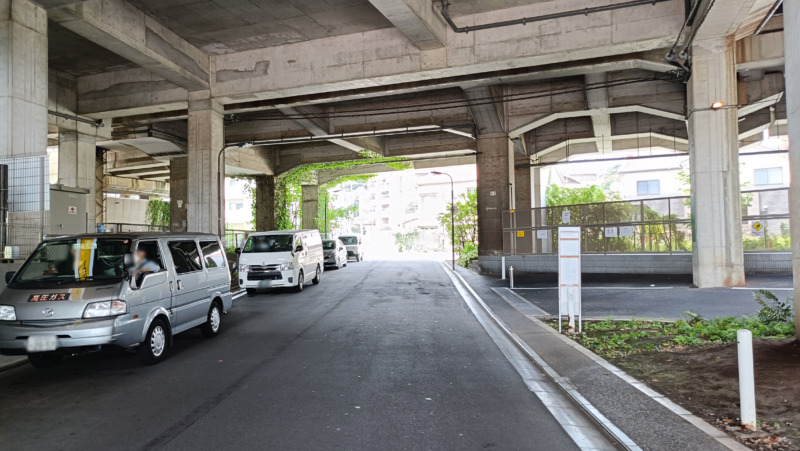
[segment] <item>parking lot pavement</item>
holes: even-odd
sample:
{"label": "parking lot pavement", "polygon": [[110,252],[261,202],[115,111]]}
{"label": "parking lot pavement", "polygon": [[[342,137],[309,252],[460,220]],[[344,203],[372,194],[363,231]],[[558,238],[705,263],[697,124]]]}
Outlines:
{"label": "parking lot pavement", "polygon": [[458,295],[446,274],[436,262],[382,262],[366,261],[338,271],[326,271],[319,286],[309,285],[303,293],[281,292],[239,298],[224,319],[222,335],[209,341],[196,330],[177,336],[168,358],[158,366],[142,367],[134,356],[124,352],[106,352],[72,359],[51,370],[38,370],[26,365],[0,373],[0,435],[4,449],[266,449],[577,449],[574,443],[525,384]]}
{"label": "parking lot pavement", "polygon": [[[643,276],[589,275],[584,278],[581,297],[584,318],[629,318],[674,320],[685,318],[684,312],[691,311],[710,319],[726,316],[754,315],[761,308],[753,298],[753,291],[759,288],[772,289],[781,299],[791,294],[792,276],[750,276],[746,287],[709,289],[692,288],[690,276]],[[550,315],[557,315],[558,309],[557,275],[526,275],[515,278],[514,292]],[[509,287],[509,281],[487,276],[481,276],[489,287]]]}

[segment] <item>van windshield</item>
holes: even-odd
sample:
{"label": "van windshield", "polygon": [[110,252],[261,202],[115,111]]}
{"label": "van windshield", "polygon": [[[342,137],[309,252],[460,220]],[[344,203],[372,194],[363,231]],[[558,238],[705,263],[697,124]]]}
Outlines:
{"label": "van windshield", "polygon": [[358,240],[358,238],[354,236],[340,236],[339,239],[346,245],[356,245]]}
{"label": "van windshield", "polygon": [[323,243],[323,249],[326,250],[331,250],[336,248],[336,241],[332,240],[324,240]]}
{"label": "van windshield", "polygon": [[70,238],[62,240],[43,242],[34,252],[27,262],[16,274],[12,282],[21,284],[35,282],[41,282],[84,281],[106,279],[121,279],[124,273],[124,255],[130,251],[131,240],[122,238]]}
{"label": "van windshield", "polygon": [[265,235],[251,236],[246,243],[241,253],[259,253],[282,252],[289,252],[293,250],[293,235],[288,235],[283,234],[279,235]]}

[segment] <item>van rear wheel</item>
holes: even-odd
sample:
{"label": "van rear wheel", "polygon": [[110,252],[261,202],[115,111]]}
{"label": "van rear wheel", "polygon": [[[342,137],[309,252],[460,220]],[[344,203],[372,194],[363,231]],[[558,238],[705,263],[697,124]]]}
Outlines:
{"label": "van rear wheel", "polygon": [[157,318],[152,323],[149,328],[144,341],[138,346],[137,355],[141,363],[147,365],[153,365],[162,361],[165,357],[168,340],[168,336],[167,327],[163,319]]}
{"label": "van rear wheel", "polygon": [[42,369],[55,367],[61,363],[63,359],[63,355],[59,353],[47,352],[41,353],[30,354],[27,356],[30,364],[36,368]]}
{"label": "van rear wheel", "polygon": [[316,273],[314,278],[312,279],[312,283],[316,285],[317,285],[320,283],[321,279],[321,271],[322,273],[320,266],[318,265],[316,269]]}
{"label": "van rear wheel", "polygon": [[298,283],[294,290],[297,292],[302,292],[304,288],[304,284],[305,284],[303,271],[301,270],[298,275]]}
{"label": "van rear wheel", "polygon": [[222,312],[218,302],[214,301],[212,304],[207,316],[207,321],[201,325],[201,331],[205,338],[212,338],[217,336],[221,330],[222,316]]}

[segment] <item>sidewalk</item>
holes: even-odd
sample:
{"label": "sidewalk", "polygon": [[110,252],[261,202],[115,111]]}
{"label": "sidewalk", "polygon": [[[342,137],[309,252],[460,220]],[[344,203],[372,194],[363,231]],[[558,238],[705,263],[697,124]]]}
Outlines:
{"label": "sidewalk", "polygon": [[506,286],[507,281],[501,281],[494,277],[482,276],[459,267],[457,271],[500,319],[536,353],[563,378],[567,379],[593,406],[640,447],[646,450],[666,450],[670,449],[705,450],[748,449],[724,433],[649,389],[569,339],[560,335],[547,325],[514,307],[493,289],[499,286]]}

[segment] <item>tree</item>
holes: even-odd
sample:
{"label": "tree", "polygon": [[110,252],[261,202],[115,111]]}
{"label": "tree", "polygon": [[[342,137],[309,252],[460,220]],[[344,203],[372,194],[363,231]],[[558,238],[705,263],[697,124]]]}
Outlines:
{"label": "tree", "polygon": [[[456,252],[461,256],[468,255],[473,258],[477,258],[478,234],[478,225],[477,192],[472,191],[465,194],[461,194],[455,204],[455,209],[453,214],[454,220],[454,236],[451,235],[451,221],[450,204],[445,212],[441,213],[438,218],[440,223],[446,230],[451,243],[455,243]],[[459,262],[463,265],[468,264],[469,257],[465,263],[463,258],[459,258]]]}
{"label": "tree", "polygon": [[145,219],[150,225],[159,226],[168,226],[170,223],[170,203],[161,199],[154,198],[149,200],[146,208]]}
{"label": "tree", "polygon": [[547,186],[546,193],[546,206],[553,206],[572,205],[579,204],[603,202],[608,201],[606,194],[602,188],[597,185],[593,185],[583,188],[574,188],[562,187],[552,184]]}

